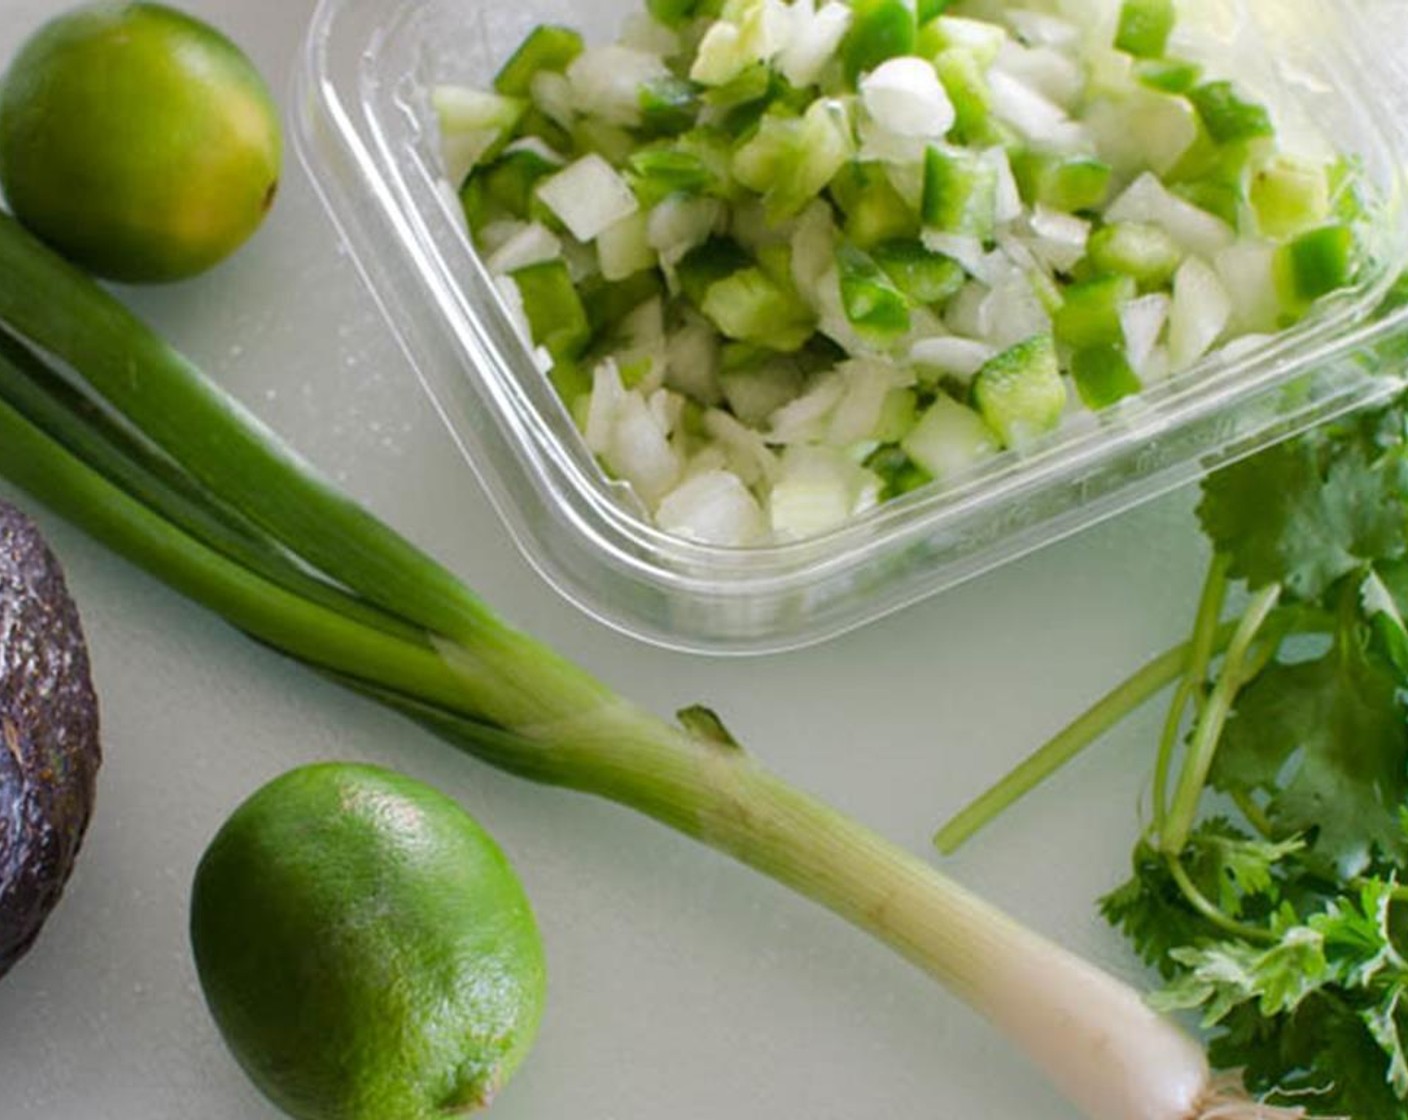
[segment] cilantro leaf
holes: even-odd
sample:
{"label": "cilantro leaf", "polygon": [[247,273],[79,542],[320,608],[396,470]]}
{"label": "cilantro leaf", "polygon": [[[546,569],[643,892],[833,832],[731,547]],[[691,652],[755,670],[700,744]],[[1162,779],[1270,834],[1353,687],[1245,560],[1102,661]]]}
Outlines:
{"label": "cilantro leaf", "polygon": [[1178,969],[1173,954],[1179,947],[1199,942],[1216,934],[1215,927],[1190,907],[1170,872],[1164,857],[1146,841],[1135,848],[1133,875],[1128,881],[1100,900],[1100,910],[1105,919],[1127,937],[1144,963],[1158,970],[1163,979],[1171,978]]}
{"label": "cilantro leaf", "polygon": [[1397,681],[1353,640],[1345,639],[1319,659],[1295,664],[1274,663],[1245,689],[1228,724],[1210,776],[1211,785],[1223,792],[1267,795],[1266,814],[1281,835],[1314,836],[1310,857],[1324,869],[1346,877],[1368,867],[1376,850],[1397,860],[1408,854],[1399,814],[1408,794],[1408,729],[1397,701]]}
{"label": "cilantro leaf", "polygon": [[1219,1068],[1241,1070],[1247,1089],[1274,1104],[1303,1105],[1311,1114],[1369,1120],[1402,1120],[1406,1108],[1389,1081],[1390,1058],[1374,1038],[1360,1010],[1347,1004],[1334,992],[1316,992],[1303,1001],[1294,1012],[1266,1019],[1252,1001],[1240,1005],[1223,1023],[1209,1045],[1209,1059]]}
{"label": "cilantro leaf", "polygon": [[1396,883],[1372,878],[1361,882],[1357,896],[1330,901],[1323,911],[1311,917],[1308,924],[1324,940],[1327,956],[1338,982],[1356,988],[1368,987],[1386,970],[1408,976],[1408,965],[1394,944],[1390,923]]}
{"label": "cilantro leaf", "polygon": [[1280,582],[1293,597],[1315,601],[1338,580],[1368,562],[1402,557],[1408,547],[1408,471],[1400,444],[1385,450],[1373,442],[1318,433],[1276,446],[1207,478],[1197,514],[1216,549],[1231,558],[1230,575],[1247,580],[1253,589]]}
{"label": "cilantro leaf", "polygon": [[[1124,933],[1145,963],[1157,969],[1166,980],[1179,972],[1178,949],[1223,937],[1222,931],[1191,905],[1171,872],[1166,856],[1145,840],[1135,849],[1132,878],[1099,900],[1104,919]],[[1299,838],[1277,843],[1252,838],[1224,817],[1202,820],[1192,833],[1180,860],[1190,880],[1205,897],[1213,900],[1231,917],[1265,918],[1275,910],[1285,886],[1281,863],[1295,857],[1305,846]]]}
{"label": "cilantro leaf", "polygon": [[1377,646],[1402,679],[1408,682],[1408,623],[1404,620],[1408,611],[1408,564],[1403,561],[1384,561],[1367,574],[1360,590],[1359,608],[1367,622]]}
{"label": "cilantro leaf", "polygon": [[1405,1019],[1408,966],[1392,942],[1391,919],[1397,886],[1393,880],[1371,879],[1360,883],[1357,893],[1333,901],[1301,923],[1288,906],[1281,909],[1270,926],[1274,944],[1257,945],[1232,937],[1173,950],[1178,970],[1154,1002],[1160,1009],[1200,1011],[1204,1027],[1216,1030],[1209,1050],[1212,1060],[1225,1068],[1240,1068],[1251,1090],[1307,1105],[1313,1113],[1352,1115],[1358,1120],[1401,1120],[1408,1095],[1408,1052],[1405,1048]]}
{"label": "cilantro leaf", "polygon": [[1195,873],[1200,866],[1207,865],[1207,874],[1197,877],[1216,881],[1219,887],[1216,899],[1223,912],[1236,919],[1247,913],[1249,901],[1263,901],[1262,912],[1270,908],[1265,903],[1276,903],[1282,890],[1277,870],[1282,862],[1300,853],[1307,846],[1299,836],[1278,843],[1250,838],[1220,817],[1203,823],[1190,838],[1188,850]]}
{"label": "cilantro leaf", "polygon": [[1392,987],[1377,1005],[1366,1010],[1362,1016],[1371,1035],[1388,1056],[1389,1064],[1387,1079],[1400,1099],[1408,1097],[1408,1055],[1405,1051],[1404,1040],[1399,1013],[1406,985],[1401,982]]}

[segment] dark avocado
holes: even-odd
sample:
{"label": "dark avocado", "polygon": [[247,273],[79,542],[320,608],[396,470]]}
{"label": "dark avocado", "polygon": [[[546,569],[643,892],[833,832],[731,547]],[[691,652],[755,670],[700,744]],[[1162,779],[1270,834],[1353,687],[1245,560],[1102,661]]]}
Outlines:
{"label": "dark avocado", "polygon": [[76,609],[57,563],[33,522],[5,502],[0,502],[0,976],[29,949],[66,883],[91,814],[100,755],[97,699],[90,680],[89,658]]}

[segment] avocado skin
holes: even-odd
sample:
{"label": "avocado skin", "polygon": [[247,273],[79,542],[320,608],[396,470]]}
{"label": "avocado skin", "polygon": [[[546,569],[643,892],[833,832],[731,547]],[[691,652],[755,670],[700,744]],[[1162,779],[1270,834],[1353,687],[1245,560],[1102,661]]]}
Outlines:
{"label": "avocado skin", "polygon": [[66,884],[91,814],[101,753],[98,732],[98,702],[91,683],[89,659],[77,612],[57,562],[33,522],[11,506],[0,501],[0,976],[29,949]]}

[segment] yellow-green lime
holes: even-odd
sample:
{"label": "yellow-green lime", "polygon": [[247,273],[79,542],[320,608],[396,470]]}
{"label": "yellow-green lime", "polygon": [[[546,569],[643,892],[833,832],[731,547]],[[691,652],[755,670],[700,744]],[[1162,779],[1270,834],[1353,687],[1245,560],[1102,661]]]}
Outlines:
{"label": "yellow-green lime", "polygon": [[0,187],[14,216],[73,262],[103,277],[130,282],[170,281],[192,275],[222,260],[252,234],[273,202],[280,174],[282,143],[278,114],[264,80],[244,53],[223,34],[194,17],[156,3],[103,2],[73,9],[46,23],[20,48],[0,83]]}
{"label": "yellow-green lime", "polygon": [[425,784],[381,768],[343,762],[301,767],[275,779],[244,802],[221,828],[198,865],[191,903],[191,936],[198,973],[207,1002],[229,1047],[250,1077],[275,1104],[299,1120],[433,1120],[486,1105],[523,1059],[535,1036],[544,999],[544,958],[537,928],[522,886],[494,840],[455,802]]}

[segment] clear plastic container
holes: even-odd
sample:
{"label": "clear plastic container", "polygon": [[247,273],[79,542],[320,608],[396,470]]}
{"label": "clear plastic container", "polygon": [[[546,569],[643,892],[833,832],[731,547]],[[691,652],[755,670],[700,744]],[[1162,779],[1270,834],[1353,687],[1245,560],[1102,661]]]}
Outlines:
{"label": "clear plastic container", "polygon": [[1229,71],[1248,91],[1275,104],[1282,129],[1312,128],[1358,159],[1383,206],[1372,244],[1374,262],[1356,289],[1337,295],[1296,328],[1234,356],[1217,356],[1082,428],[1070,428],[1029,453],[1001,455],[960,487],[921,489],[811,540],[742,549],[703,546],[656,530],[626,488],[604,476],[516,334],[471,245],[441,163],[428,88],[447,81],[484,87],[528,29],[543,21],[571,24],[598,42],[613,38],[633,0],[320,0],[298,81],[299,151],[374,294],[444,419],[526,556],[553,586],[599,620],[651,642],[701,652],[757,652],[800,646],[846,630],[1033,550],[1349,408],[1401,388],[1404,371],[1375,360],[1374,350],[1407,323],[1404,312],[1382,313],[1382,295],[1408,260],[1408,221],[1404,193],[1408,146],[1408,79],[1384,50],[1399,38],[1404,5],[1376,0],[1189,0],[1183,19],[1195,19],[1235,63]]}

